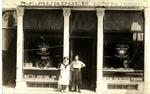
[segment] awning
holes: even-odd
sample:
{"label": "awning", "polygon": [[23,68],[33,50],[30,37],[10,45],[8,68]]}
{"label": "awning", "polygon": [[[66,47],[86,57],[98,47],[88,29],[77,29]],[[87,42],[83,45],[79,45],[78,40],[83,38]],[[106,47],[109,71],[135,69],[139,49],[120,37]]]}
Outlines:
{"label": "awning", "polygon": [[113,10],[115,11],[110,10],[112,11],[107,11],[105,12],[104,21],[104,31],[114,31],[112,30],[117,31],[130,31],[131,29],[132,24],[135,22],[139,24],[140,26],[141,24],[142,30],[143,31],[144,20],[143,13],[142,11],[119,11]]}
{"label": "awning", "polygon": [[[63,31],[63,23],[64,25],[63,17],[64,19],[63,15],[62,10],[27,10],[25,11],[24,20],[24,29],[27,30],[34,30],[36,31],[40,30],[57,31]],[[122,31],[130,31],[133,23],[137,23],[142,26],[142,30],[143,32],[143,27],[144,21],[143,12],[141,11],[127,11],[111,10],[105,11],[104,22],[104,31],[111,31],[115,30]],[[97,31],[97,20],[96,11],[71,11],[70,22],[70,32],[93,32]]]}
{"label": "awning", "polygon": [[72,11],[70,21],[70,29],[72,33],[72,31],[77,32],[93,32],[97,31],[97,21],[96,12],[94,11]]}
{"label": "awning", "polygon": [[63,31],[63,15],[62,10],[26,10],[24,16],[24,29],[26,30],[30,30],[35,31],[35,32],[39,30],[44,30],[42,31],[47,30],[52,30]]}

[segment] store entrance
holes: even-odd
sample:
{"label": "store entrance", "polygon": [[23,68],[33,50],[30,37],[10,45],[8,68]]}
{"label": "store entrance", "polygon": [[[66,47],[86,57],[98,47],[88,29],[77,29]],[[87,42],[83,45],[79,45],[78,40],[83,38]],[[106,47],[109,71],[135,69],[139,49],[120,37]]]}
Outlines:
{"label": "store entrance", "polygon": [[70,57],[71,55],[71,61],[74,60],[75,55],[79,55],[80,58],[79,59],[86,64],[86,68],[85,66],[82,70],[82,89],[84,89],[95,90],[96,82],[96,39],[92,38],[75,38],[71,39],[71,44],[70,42],[71,46],[70,46],[71,48],[71,52]]}
{"label": "store entrance", "polygon": [[70,29],[69,35],[70,34],[69,38],[70,36],[70,59],[71,61],[74,60],[75,55],[79,55],[81,61],[83,61],[86,65],[86,67],[82,69],[82,87],[81,87],[82,89],[95,90],[96,84],[96,56],[97,34],[97,19],[96,12],[94,11],[77,11],[73,10],[75,11],[71,11],[70,19],[70,23],[69,27]]}

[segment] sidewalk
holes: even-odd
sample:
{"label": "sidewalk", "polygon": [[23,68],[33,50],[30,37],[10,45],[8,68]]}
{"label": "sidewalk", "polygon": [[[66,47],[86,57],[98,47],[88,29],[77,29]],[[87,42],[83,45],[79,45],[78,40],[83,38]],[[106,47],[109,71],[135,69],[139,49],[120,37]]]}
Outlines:
{"label": "sidewalk", "polygon": [[[48,88],[44,89],[46,88],[29,88],[31,89],[26,90],[28,89],[22,91],[25,93],[18,93],[21,94],[97,94],[93,91],[87,90],[81,90],[81,93],[75,92],[66,92],[62,93],[58,91],[49,89]],[[15,92],[15,88],[13,87],[7,86],[3,86],[3,93],[1,94],[17,94]]]}

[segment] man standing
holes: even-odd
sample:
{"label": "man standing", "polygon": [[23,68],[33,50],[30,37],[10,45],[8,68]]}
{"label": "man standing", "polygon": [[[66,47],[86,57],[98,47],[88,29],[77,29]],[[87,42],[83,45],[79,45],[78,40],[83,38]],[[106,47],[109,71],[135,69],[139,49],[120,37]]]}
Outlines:
{"label": "man standing", "polygon": [[[79,60],[79,56],[77,55],[76,54],[75,59],[71,64],[72,74],[72,86],[74,87],[74,91],[78,91],[79,93],[81,92],[80,89],[82,82],[81,69],[81,68],[85,67],[85,64],[81,61]],[[78,87],[78,90],[77,89]]]}

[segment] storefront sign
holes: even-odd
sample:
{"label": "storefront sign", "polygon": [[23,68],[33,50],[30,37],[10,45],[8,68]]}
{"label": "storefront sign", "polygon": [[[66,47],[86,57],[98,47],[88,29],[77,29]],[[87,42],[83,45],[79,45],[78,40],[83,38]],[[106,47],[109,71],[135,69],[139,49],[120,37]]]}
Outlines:
{"label": "storefront sign", "polygon": [[137,82],[142,82],[143,81],[143,77],[103,77],[103,80],[108,81],[125,81],[129,82],[131,81],[134,82],[132,81]]}
{"label": "storefront sign", "polygon": [[136,7],[145,6],[144,2],[142,2],[135,0],[137,1],[133,0],[134,1],[128,0],[121,0],[117,1],[117,0],[116,1],[112,0],[106,0],[108,1],[103,0],[99,1],[95,0],[97,1],[88,0],[90,1],[83,0],[85,1],[79,0],[81,1],[77,0],[67,0],[53,1],[47,0],[49,1],[43,0],[34,0],[36,1],[28,0],[20,0],[18,4],[20,6],[34,6],[32,7],[36,6],[51,7]]}

